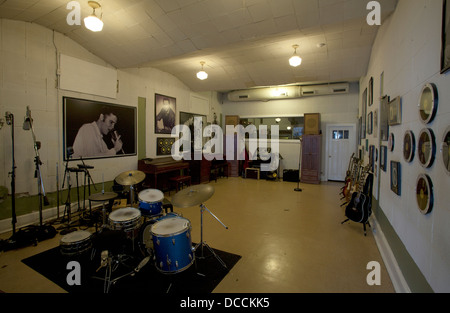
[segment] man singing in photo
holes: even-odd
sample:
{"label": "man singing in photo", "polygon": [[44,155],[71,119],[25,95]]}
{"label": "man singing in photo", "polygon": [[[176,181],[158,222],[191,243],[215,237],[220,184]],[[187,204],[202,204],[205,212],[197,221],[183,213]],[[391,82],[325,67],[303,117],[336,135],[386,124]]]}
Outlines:
{"label": "man singing in photo", "polygon": [[[118,121],[118,116],[107,107],[106,110],[102,110],[102,112],[97,120],[91,123],[84,124],[79,130],[74,141],[73,148],[74,151],[73,158],[86,157],[113,156],[120,152],[124,153],[122,149],[123,143],[121,137],[114,129],[114,128]],[[105,141],[107,137],[110,138],[112,148],[109,148]]]}

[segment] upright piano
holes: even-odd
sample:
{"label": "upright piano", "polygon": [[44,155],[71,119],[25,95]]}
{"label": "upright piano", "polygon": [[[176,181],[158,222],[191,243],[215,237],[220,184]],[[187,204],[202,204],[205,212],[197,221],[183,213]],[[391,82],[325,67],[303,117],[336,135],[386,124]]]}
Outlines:
{"label": "upright piano", "polygon": [[[148,185],[152,188],[156,189],[160,188],[163,189],[163,183],[171,176],[176,176],[181,175],[183,170],[189,169],[189,163],[183,160],[177,161],[170,157],[162,157],[164,158],[148,159],[138,160],[138,170],[144,172],[146,175],[146,185]],[[162,183],[160,178],[160,183],[158,186],[158,176],[164,174],[165,174]]]}

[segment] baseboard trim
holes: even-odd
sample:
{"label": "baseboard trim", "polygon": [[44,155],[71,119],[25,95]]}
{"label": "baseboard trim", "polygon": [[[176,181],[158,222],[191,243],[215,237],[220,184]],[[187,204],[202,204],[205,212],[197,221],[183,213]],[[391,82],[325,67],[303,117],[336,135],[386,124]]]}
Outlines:
{"label": "baseboard trim", "polygon": [[377,245],[390,277],[393,284],[394,288],[397,293],[411,293],[409,286],[402,272],[386,238],[375,216],[372,214],[371,221],[372,231]]}

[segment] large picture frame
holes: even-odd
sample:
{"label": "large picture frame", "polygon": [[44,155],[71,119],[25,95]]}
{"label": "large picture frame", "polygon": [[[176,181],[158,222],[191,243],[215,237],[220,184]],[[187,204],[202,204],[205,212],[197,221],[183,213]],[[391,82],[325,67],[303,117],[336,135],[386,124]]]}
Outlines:
{"label": "large picture frame", "polygon": [[446,73],[450,68],[450,5],[447,0],[443,0],[443,6],[442,29],[442,38],[441,43],[442,41],[441,54],[441,74]]}
{"label": "large picture frame", "polygon": [[159,94],[155,94],[155,134],[171,134],[172,129],[175,125],[176,121],[176,98],[164,95]]}
{"label": "large picture frame", "polygon": [[[206,138],[203,138],[203,131],[204,129],[207,125],[207,117],[208,116],[199,114],[184,112],[180,112],[180,125],[185,125],[189,127],[191,134],[191,150],[194,151],[201,151],[203,148],[203,146],[206,142]],[[196,131],[194,127],[194,118],[196,117],[201,117],[202,119],[202,133],[200,134],[196,134],[195,131]],[[200,141],[196,141],[194,140],[195,136],[199,136],[203,139]]]}
{"label": "large picture frame", "polygon": [[[111,157],[132,156],[137,154],[137,142],[136,116],[137,109],[134,107],[97,101],[67,97],[63,97],[63,152],[64,160],[94,159]],[[116,141],[121,143],[116,145]]]}

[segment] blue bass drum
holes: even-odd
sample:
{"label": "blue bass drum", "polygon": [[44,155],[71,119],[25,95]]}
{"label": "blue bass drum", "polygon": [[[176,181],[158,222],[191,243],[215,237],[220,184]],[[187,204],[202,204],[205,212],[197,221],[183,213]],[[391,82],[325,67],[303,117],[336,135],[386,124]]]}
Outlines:
{"label": "blue bass drum", "polygon": [[138,193],[139,203],[139,208],[143,216],[152,216],[160,214],[163,208],[163,203],[164,195],[162,191],[155,189],[147,189],[142,191]]}
{"label": "blue bass drum", "polygon": [[195,257],[192,245],[191,236],[191,226],[190,221],[182,217],[169,217],[158,221],[151,226],[150,232],[152,236],[154,252],[155,252],[155,265],[158,270],[163,273],[178,273],[187,269],[193,264]]}

